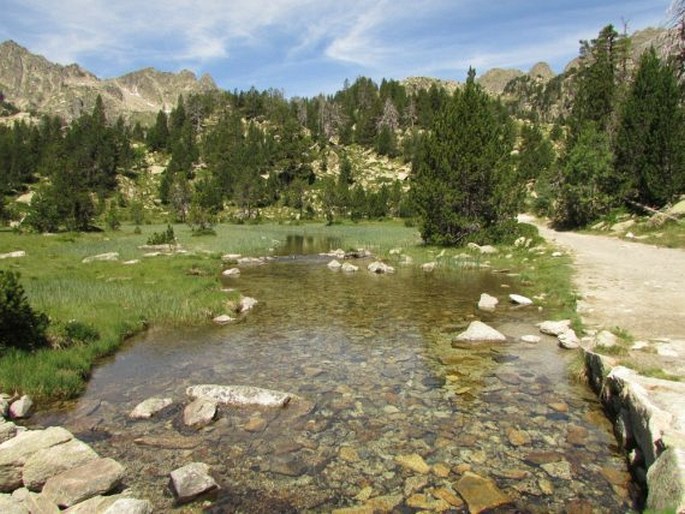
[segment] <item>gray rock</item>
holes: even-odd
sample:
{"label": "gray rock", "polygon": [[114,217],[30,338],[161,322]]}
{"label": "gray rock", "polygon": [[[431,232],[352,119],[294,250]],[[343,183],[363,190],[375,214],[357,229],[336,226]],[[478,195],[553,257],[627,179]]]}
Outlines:
{"label": "gray rock", "polygon": [[295,396],[285,392],[264,389],[250,386],[236,385],[219,385],[205,384],[201,385],[190,386],[186,390],[186,394],[193,399],[198,398],[203,398],[215,401],[219,403],[234,406],[285,407]]}
{"label": "gray rock", "polygon": [[129,415],[129,418],[134,419],[148,419],[173,403],[172,398],[149,398],[137,405]]}
{"label": "gray rock", "polygon": [[681,448],[668,448],[658,457],[656,461],[647,471],[647,481],[649,489],[647,500],[647,509],[652,512],[685,512],[685,451]]}
{"label": "gray rock", "polygon": [[43,489],[42,494],[60,507],[70,507],[89,498],[110,492],[120,484],[124,476],[125,469],[122,465],[110,458],[99,458],[84,465],[73,468],[47,480]]}
{"label": "gray rock", "polygon": [[565,319],[567,320],[553,321],[545,321],[536,325],[542,333],[553,336],[557,336],[565,332],[570,328],[571,320]]}
{"label": "gray rock", "polygon": [[25,487],[33,491],[39,491],[48,479],[65,471],[87,463],[99,457],[97,453],[88,445],[77,439],[73,439],[63,443],[40,450],[27,459],[23,469],[22,477]]}
{"label": "gray rock", "polygon": [[421,269],[425,272],[429,273],[434,271],[437,266],[437,262],[429,262],[421,265]]}
{"label": "gray rock", "polygon": [[32,455],[39,451],[73,439],[73,435],[62,427],[51,427],[45,430],[38,430],[21,432],[11,439],[0,444],[0,492],[10,492],[22,486],[22,470],[25,463]]}
{"label": "gray rock", "polygon": [[605,347],[612,347],[618,345],[618,337],[609,331],[603,330],[596,334],[594,340],[594,344]]}
{"label": "gray rock", "polygon": [[134,498],[119,498],[102,512],[104,514],[152,514],[153,510],[151,503],[147,500],[142,500]]}
{"label": "gray rock", "polygon": [[625,221],[617,223],[611,226],[610,229],[613,232],[621,232],[625,231],[636,224],[635,220],[630,219]]}
{"label": "gray rock", "polygon": [[218,485],[214,479],[209,475],[209,465],[198,462],[194,462],[175,470],[170,473],[171,485],[178,502],[183,503],[189,502],[200,495],[213,490],[218,489]]}
{"label": "gray rock", "polygon": [[249,297],[242,296],[240,300],[239,307],[239,312],[242,313],[246,312],[254,308],[258,303],[256,299]]}
{"label": "gray rock", "polygon": [[497,342],[506,341],[506,336],[484,323],[479,321],[474,321],[469,324],[467,330],[457,335],[454,341],[463,342]]}
{"label": "gray rock", "polygon": [[241,272],[238,268],[229,268],[231,269],[227,269],[222,272],[222,276],[227,277],[236,277],[240,276]]}
{"label": "gray rock", "polygon": [[242,256],[241,254],[231,253],[222,256],[222,260],[223,262],[232,263],[236,263]]}
{"label": "gray rock", "polygon": [[509,297],[512,302],[516,304],[524,306],[530,305],[534,304],[532,300],[524,296],[516,294],[510,294]]}
{"label": "gray rock", "polygon": [[14,251],[12,252],[0,254],[0,259],[15,258],[19,258],[27,256],[25,251]]}
{"label": "gray rock", "polygon": [[209,424],[214,418],[217,412],[217,402],[203,397],[199,397],[185,407],[183,415],[183,421],[186,426],[199,427]]}
{"label": "gray rock", "polygon": [[342,266],[340,262],[338,260],[334,259],[327,264],[327,266],[328,268],[335,271],[336,270],[340,270]]}
{"label": "gray rock", "polygon": [[541,341],[541,337],[536,335],[523,335],[520,340],[526,343],[535,344],[540,342]]}
{"label": "gray rock", "polygon": [[0,494],[0,512],[4,514],[30,514],[30,511],[21,503],[12,498],[9,494]]}
{"label": "gray rock", "polygon": [[0,444],[12,438],[16,435],[17,431],[17,427],[13,422],[7,421],[0,417]]}
{"label": "gray rock", "polygon": [[490,245],[479,245],[475,243],[469,243],[466,247],[470,249],[478,252],[482,254],[494,254],[498,252],[497,248]]}
{"label": "gray rock", "polygon": [[222,315],[220,315],[213,318],[213,322],[218,325],[226,325],[236,320],[229,315],[225,314]]}
{"label": "gray rock", "polygon": [[377,274],[391,274],[395,272],[395,269],[391,266],[379,261],[376,261],[368,265],[367,269],[371,272]]}
{"label": "gray rock", "polygon": [[28,509],[31,514],[59,514],[60,510],[58,506],[52,502],[45,496],[34,493],[29,493],[24,501],[24,504]]}
{"label": "gray rock", "polygon": [[82,260],[82,263],[91,263],[97,261],[117,261],[119,258],[119,252],[109,252],[105,253],[87,257]]}
{"label": "gray rock", "polygon": [[342,268],[341,268],[343,272],[348,273],[353,273],[358,271],[359,267],[350,263],[345,262],[347,263],[343,263]]}
{"label": "gray rock", "polygon": [[478,309],[488,312],[494,312],[499,301],[497,298],[486,293],[482,293],[479,300],[478,305]]}
{"label": "gray rock", "polygon": [[32,412],[33,408],[33,402],[31,398],[27,395],[23,395],[21,398],[15,401],[10,405],[9,410],[9,416],[13,419],[17,419],[26,418],[30,416]]}
{"label": "gray rock", "polygon": [[560,346],[566,349],[577,349],[580,345],[580,341],[576,334],[574,330],[569,328],[564,332],[558,335],[557,337]]}

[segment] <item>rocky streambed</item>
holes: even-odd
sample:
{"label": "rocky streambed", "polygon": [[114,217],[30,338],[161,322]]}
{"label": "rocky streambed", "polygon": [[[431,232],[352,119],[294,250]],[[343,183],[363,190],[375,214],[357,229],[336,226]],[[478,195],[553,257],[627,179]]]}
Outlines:
{"label": "rocky streambed", "polygon": [[[104,458],[112,458],[126,467],[125,485],[132,496],[150,501],[156,511],[205,509],[211,512],[479,512],[486,509],[496,512],[625,512],[633,508],[633,484],[595,394],[568,377],[569,353],[559,348],[556,338],[539,333],[535,323],[543,320],[534,305],[519,307],[509,302],[512,285],[505,277],[474,271],[451,274],[399,267],[393,275],[361,272],[331,272],[325,259],[273,263],[241,269],[239,289],[260,301],[242,322],[212,328],[151,332],[134,340],[95,371],[86,394],[76,404],[31,418],[30,425],[63,425]],[[194,400],[186,389],[201,384],[236,384],[286,392],[294,398],[274,406],[216,404],[216,412],[205,422],[187,423],[187,411]],[[192,463],[202,463],[217,487],[194,502],[180,507],[169,474]],[[475,319],[483,320],[506,336],[504,341],[485,343],[454,340]],[[151,397],[171,400],[148,417],[132,419],[131,414],[141,402]],[[483,291],[501,300],[493,314],[476,308]]]}

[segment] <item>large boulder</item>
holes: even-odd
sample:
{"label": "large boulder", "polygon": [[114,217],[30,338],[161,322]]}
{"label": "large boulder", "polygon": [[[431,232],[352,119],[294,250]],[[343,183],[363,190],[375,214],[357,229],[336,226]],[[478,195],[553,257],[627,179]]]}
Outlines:
{"label": "large boulder", "polygon": [[172,404],[174,401],[170,398],[149,398],[138,404],[128,416],[132,419],[148,419]]}
{"label": "large boulder", "polygon": [[0,444],[0,492],[10,492],[22,486],[22,471],[27,460],[38,451],[60,444],[73,439],[73,435],[62,427],[51,427],[44,430],[25,431],[18,434],[13,438]]}
{"label": "large boulder", "polygon": [[123,479],[125,470],[123,466],[111,458],[99,458],[84,465],[73,468],[47,480],[43,489],[42,494],[60,507],[70,507],[91,497],[108,493],[117,487]]}
{"label": "large boulder", "polygon": [[209,473],[209,465],[198,462],[194,462],[172,471],[170,475],[172,489],[179,503],[185,503],[191,501],[200,495],[214,490],[220,487]]}
{"label": "large boulder", "polygon": [[506,336],[484,323],[479,321],[473,321],[468,326],[467,330],[457,335],[455,339],[456,342],[501,342],[506,341]]}
{"label": "large boulder", "polygon": [[252,386],[236,385],[220,385],[204,384],[200,385],[191,386],[186,389],[186,394],[193,399],[199,398],[203,398],[215,401],[222,404],[239,407],[248,406],[273,407],[285,407],[295,396],[285,392],[264,389]]}
{"label": "large boulder", "polygon": [[97,453],[88,445],[77,439],[73,439],[63,443],[40,450],[28,458],[24,466],[22,475],[24,486],[33,491],[40,491],[47,480],[51,477],[73,468],[87,463],[99,457]]}

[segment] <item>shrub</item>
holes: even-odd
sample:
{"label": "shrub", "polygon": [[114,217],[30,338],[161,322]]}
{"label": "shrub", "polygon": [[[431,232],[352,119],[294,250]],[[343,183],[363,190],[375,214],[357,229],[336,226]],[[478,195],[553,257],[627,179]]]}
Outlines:
{"label": "shrub", "polygon": [[4,353],[8,349],[13,348],[28,351],[32,351],[48,344],[45,332],[48,325],[48,319],[45,314],[35,312],[29,304],[23,288],[19,282],[19,274],[8,271],[0,270],[0,353]]}
{"label": "shrub", "polygon": [[78,344],[88,344],[94,342],[100,338],[99,332],[91,325],[75,320],[71,320],[58,328],[53,338],[53,346],[57,348],[64,348]]}
{"label": "shrub", "polygon": [[166,231],[159,233],[155,232],[148,238],[147,243],[149,245],[160,245],[167,244],[172,245],[176,244],[176,240],[173,228],[171,225],[168,225]]}

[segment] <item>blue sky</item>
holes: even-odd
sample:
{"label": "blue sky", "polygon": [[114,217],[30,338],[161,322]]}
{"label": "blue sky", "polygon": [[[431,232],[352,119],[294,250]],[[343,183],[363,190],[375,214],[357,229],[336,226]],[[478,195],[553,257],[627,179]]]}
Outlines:
{"label": "blue sky", "polygon": [[666,24],[670,0],[247,0],[0,0],[0,41],[11,39],[48,59],[63,64],[76,62],[101,78],[111,78],[151,65],[163,71],[191,70],[199,75],[208,72],[223,89],[278,88],[289,97],[331,93],[341,88],[344,80],[363,75],[379,81],[382,77],[400,79],[416,75],[463,80],[470,65],[480,73],[494,67],[514,67],[527,70],[538,61],[547,61],[557,73],[578,53],[578,40],[592,38],[609,22],[620,28],[627,21],[629,31]]}

